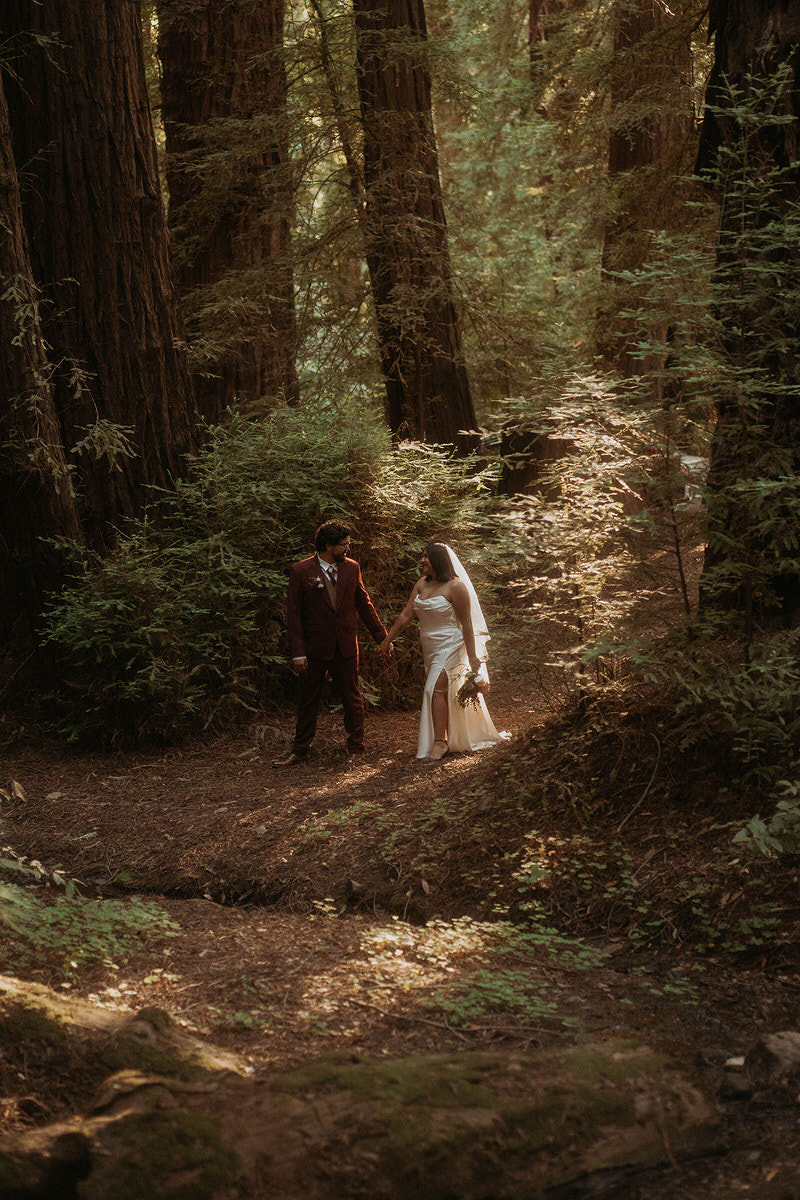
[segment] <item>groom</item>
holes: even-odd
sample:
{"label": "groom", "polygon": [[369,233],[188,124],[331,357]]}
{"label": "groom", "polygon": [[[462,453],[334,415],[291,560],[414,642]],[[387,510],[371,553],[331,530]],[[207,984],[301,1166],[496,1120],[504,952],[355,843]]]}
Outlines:
{"label": "groom", "polygon": [[350,530],[334,520],[320,526],[315,535],[316,554],[293,565],[290,571],[288,591],[288,630],[294,670],[299,677],[299,702],[294,742],[291,752],[273,763],[277,767],[293,765],[305,759],[316,730],[317,714],[325,679],[329,675],[343,705],[348,754],[351,759],[364,753],[364,703],[358,687],[358,666],[357,615],[361,618],[375,641],[380,644],[387,634],[363,584],[358,563],[347,557],[350,550]]}

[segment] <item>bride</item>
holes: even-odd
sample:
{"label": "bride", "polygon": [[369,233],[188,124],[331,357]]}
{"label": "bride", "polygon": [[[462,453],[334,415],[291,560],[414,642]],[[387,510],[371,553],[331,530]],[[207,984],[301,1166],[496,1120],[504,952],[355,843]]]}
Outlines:
{"label": "bride", "polygon": [[[477,596],[467,573],[453,550],[443,543],[431,543],[421,557],[422,576],[415,585],[408,602],[390,629],[378,652],[386,655],[395,637],[417,617],[426,674],[416,758],[434,760],[442,759],[448,751],[473,751],[497,744],[502,740],[492,721],[481,692],[488,691],[489,682],[486,667],[486,646],[489,636]],[[465,703],[460,703],[458,697],[464,689],[472,695]]]}

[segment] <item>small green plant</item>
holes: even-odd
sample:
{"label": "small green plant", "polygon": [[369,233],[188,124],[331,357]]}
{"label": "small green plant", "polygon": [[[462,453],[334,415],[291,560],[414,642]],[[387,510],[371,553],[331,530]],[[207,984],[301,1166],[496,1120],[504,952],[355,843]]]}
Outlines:
{"label": "small green plant", "polygon": [[685,846],[698,832],[684,827],[666,836],[658,870],[647,869],[647,861],[637,864],[622,841],[598,847],[585,835],[559,841],[545,891],[533,890],[520,906],[527,913],[553,912],[573,923],[596,926],[601,923],[610,931],[628,937],[634,944],[683,944],[704,956],[715,952],[746,953],[774,944],[779,938],[779,908],[757,875],[740,858],[705,860],[693,870],[686,869]]}
{"label": "small green plant", "polygon": [[776,791],[784,797],[777,802],[774,814],[765,820],[758,815],[754,816],[745,827],[734,836],[734,842],[742,843],[768,855],[778,854],[795,855],[800,854],[800,782],[783,780],[778,783]]}
{"label": "small green plant", "polygon": [[[70,977],[86,964],[129,957],[139,948],[143,936],[171,937],[179,934],[179,927],[164,910],[153,903],[136,898],[124,901],[83,899],[66,886],[64,896],[54,898],[41,896],[31,887],[5,883],[0,885],[0,921],[4,927],[0,943],[0,949],[5,969],[13,971],[45,966]],[[34,880],[43,877],[36,869],[23,866],[22,871]],[[7,870],[13,864],[6,859],[2,864]]]}
{"label": "small green plant", "polygon": [[559,992],[545,981],[534,981],[530,971],[522,968],[479,970],[461,982],[436,992],[428,1004],[442,1012],[453,1025],[467,1025],[491,1013],[503,1013],[530,1022],[557,1019],[559,1014]]}
{"label": "small green plant", "polygon": [[642,965],[631,967],[631,974],[638,979],[643,989],[653,995],[658,996],[679,997],[684,1004],[695,1005],[699,1003],[699,985],[685,975],[672,974],[667,980],[653,981],[652,968]]}

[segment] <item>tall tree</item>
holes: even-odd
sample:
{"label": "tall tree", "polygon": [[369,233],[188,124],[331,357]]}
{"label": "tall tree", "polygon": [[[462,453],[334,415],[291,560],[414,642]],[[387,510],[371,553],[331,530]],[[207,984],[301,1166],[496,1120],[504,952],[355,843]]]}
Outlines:
{"label": "tall tree", "polygon": [[778,606],[786,619],[796,618],[800,607],[800,555],[797,548],[797,512],[800,489],[800,143],[800,5],[776,0],[713,0],[709,28],[714,37],[714,64],[709,81],[697,165],[715,184],[721,205],[714,286],[723,344],[725,390],[717,405],[709,481],[709,537],[704,570],[705,595],[720,604],[752,616]]}
{"label": "tall tree", "polygon": [[436,442],[455,443],[459,429],[474,428],[476,417],[463,357],[460,325],[453,286],[431,110],[431,84],[426,58],[427,31],[422,0],[353,0],[357,35],[357,77],[363,127],[366,254],[374,300],[387,402],[387,419],[393,431]]}
{"label": "tall tree", "polygon": [[117,521],[140,510],[150,485],[165,486],[182,471],[185,455],[195,446],[195,413],[174,286],[166,222],[159,186],[154,135],[147,99],[138,2],[131,0],[5,0],[0,13],[0,34],[10,39],[27,32],[37,35],[29,49],[17,57],[7,88],[15,159],[21,171],[22,200],[33,274],[50,306],[44,311],[43,333],[52,350],[54,399],[66,450],[78,456],[82,516],[90,541],[111,543]]}
{"label": "tall tree", "polygon": [[[613,10],[613,48],[609,79],[611,100],[608,166],[612,211],[605,224],[601,266],[607,283],[606,315],[600,326],[600,344],[624,377],[642,373],[656,365],[644,362],[631,344],[632,327],[615,315],[624,303],[614,282],[615,272],[636,270],[647,259],[652,229],[670,229],[685,200],[685,191],[677,181],[682,166],[688,170],[686,155],[690,150],[692,54],[690,40],[691,4],[680,4],[673,9],[656,0],[616,0]],[[666,341],[666,327],[661,330],[661,340]]]}
{"label": "tall tree", "polygon": [[290,244],[293,192],[287,128],[287,86],[283,50],[284,0],[157,0],[170,224],[176,254],[178,283],[198,371],[195,382],[199,406],[206,417],[215,422],[236,396],[249,402],[264,397],[299,398],[295,361],[296,329]]}
{"label": "tall tree", "polygon": [[82,537],[51,393],[49,366],[39,324],[38,296],[31,272],[23,224],[16,168],[12,154],[10,129],[3,80],[0,73],[0,348],[0,577],[0,632],[10,629],[21,616],[33,625],[46,597],[54,592],[63,580],[66,564],[63,552],[49,539],[66,538],[78,540]]}

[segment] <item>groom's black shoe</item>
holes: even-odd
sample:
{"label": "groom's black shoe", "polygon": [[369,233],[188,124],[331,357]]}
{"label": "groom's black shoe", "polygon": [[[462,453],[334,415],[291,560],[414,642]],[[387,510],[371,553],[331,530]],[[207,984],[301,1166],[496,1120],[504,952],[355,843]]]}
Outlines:
{"label": "groom's black shoe", "polygon": [[291,751],[286,755],[273,761],[272,766],[277,768],[297,765],[303,763],[306,759],[306,755],[301,755]]}

